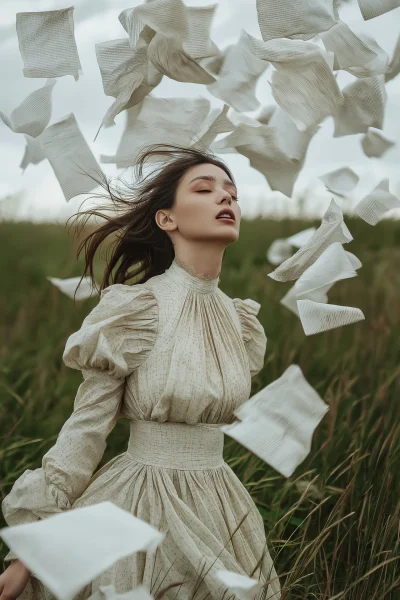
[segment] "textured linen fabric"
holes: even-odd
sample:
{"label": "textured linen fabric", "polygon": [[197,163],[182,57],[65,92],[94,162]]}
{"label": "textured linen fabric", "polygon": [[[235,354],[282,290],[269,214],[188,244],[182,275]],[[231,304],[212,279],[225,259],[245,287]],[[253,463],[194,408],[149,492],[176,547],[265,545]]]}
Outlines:
{"label": "textured linen fabric", "polygon": [[[250,398],[251,380],[263,367],[267,341],[263,327],[257,318],[260,304],[251,299],[230,298],[218,288],[219,277],[207,280],[195,275],[175,259],[166,271],[142,284],[132,285],[114,284],[102,291],[99,303],[84,320],[80,329],[68,338],[63,356],[66,365],[82,371],[84,380],[78,389],[73,413],[64,425],[55,444],[44,456],[41,468],[24,471],[2,503],[4,518],[9,526],[34,521],[62,511],[109,500],[164,532],[166,536],[156,553],[140,552],[118,561],[83,589],[73,600],[84,600],[104,585],[114,585],[117,593],[124,593],[142,583],[152,593],[171,583],[187,578],[178,593],[178,599],[190,600],[194,592],[194,582],[201,572],[204,576],[195,600],[221,599],[227,588],[216,578],[216,569],[226,569],[250,576],[265,550],[261,571],[258,567],[253,576],[263,582],[272,579],[266,598],[280,599],[280,584],[266,542],[263,520],[252,498],[233,471],[223,460],[223,433],[218,427],[235,421],[233,411]],[[116,456],[94,474],[106,447],[106,439],[120,417],[131,420],[131,430],[126,452]],[[55,600],[50,591],[32,575],[19,600]],[[178,588],[172,588],[164,595],[167,600],[175,598]],[[237,532],[233,533],[248,511],[247,517]],[[10,551],[5,560],[16,558]]]}

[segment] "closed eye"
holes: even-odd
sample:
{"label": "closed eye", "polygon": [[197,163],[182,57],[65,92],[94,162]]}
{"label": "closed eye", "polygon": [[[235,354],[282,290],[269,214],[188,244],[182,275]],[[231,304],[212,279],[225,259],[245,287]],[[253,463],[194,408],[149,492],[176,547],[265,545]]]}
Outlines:
{"label": "closed eye", "polygon": [[[204,189],[202,190],[197,190],[198,193],[207,192],[211,192],[213,191],[208,189]],[[231,197],[236,201],[238,201],[238,197],[231,194]]]}

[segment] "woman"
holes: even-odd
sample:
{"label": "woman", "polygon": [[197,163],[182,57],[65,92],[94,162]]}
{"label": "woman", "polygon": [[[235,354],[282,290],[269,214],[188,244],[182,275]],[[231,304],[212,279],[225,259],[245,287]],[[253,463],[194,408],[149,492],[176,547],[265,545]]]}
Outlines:
{"label": "woman", "polygon": [[[263,598],[280,599],[280,585],[266,543],[263,520],[248,492],[223,459],[223,434],[218,427],[236,420],[232,411],[250,397],[251,379],[263,367],[266,344],[265,331],[256,316],[261,305],[250,299],[230,298],[218,288],[225,248],[239,238],[241,212],[233,176],[225,164],[208,152],[162,144],[143,151],[136,164],[137,181],[126,198],[104,186],[121,214],[103,215],[93,208],[83,214],[103,216],[107,221],[84,239],[77,252],[87,245],[84,276],[88,271],[94,280],[93,260],[97,247],[111,234],[116,233],[116,245],[103,276],[99,303],[84,320],[80,329],[68,338],[63,356],[65,365],[82,371],[83,381],[77,392],[72,416],[65,423],[54,446],[44,456],[41,469],[25,470],[1,505],[8,526],[45,518],[55,513],[108,500],[154,526],[166,536],[155,552],[139,552],[117,562],[84,588],[73,600],[84,600],[104,585],[112,585],[121,594],[142,583],[153,594],[172,583],[181,582],[180,586],[170,588],[163,597],[190,600],[197,589],[196,600],[229,598],[233,596],[215,575],[217,570],[226,569],[257,578],[266,584]],[[16,559],[0,577],[2,594],[22,600],[51,600],[52,594]],[[115,457],[94,474],[104,452],[107,437],[121,416],[132,421],[127,451]],[[148,165],[155,167],[145,176],[142,170]],[[218,219],[220,213],[226,213],[234,219]],[[119,260],[112,284],[109,279]],[[5,561],[17,558],[10,551]],[[124,282],[137,277],[133,286]]]}

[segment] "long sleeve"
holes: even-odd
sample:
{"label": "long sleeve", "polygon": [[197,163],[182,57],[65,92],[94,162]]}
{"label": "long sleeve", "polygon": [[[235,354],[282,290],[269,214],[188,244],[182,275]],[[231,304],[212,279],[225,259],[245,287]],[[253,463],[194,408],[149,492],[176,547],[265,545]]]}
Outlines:
{"label": "long sleeve", "polygon": [[249,298],[244,300],[239,298],[232,299],[240,321],[242,332],[242,337],[248,354],[251,377],[253,377],[260,372],[263,367],[267,343],[267,338],[263,326],[257,318],[261,305],[257,302]]}
{"label": "long sleeve", "polygon": [[[63,355],[63,362],[71,368],[81,370],[83,378],[76,395],[72,414],[64,424],[53,447],[43,456],[41,468],[26,470],[15,482],[10,492],[2,501],[2,509],[5,520],[9,526],[36,521],[71,508],[72,504],[85,490],[105,451],[107,438],[120,416],[126,377],[142,364],[155,343],[158,329],[158,305],[153,293],[141,284],[133,286],[114,284],[102,291],[99,303],[84,320],[80,329],[68,338]],[[4,561],[18,558],[10,551]]]}

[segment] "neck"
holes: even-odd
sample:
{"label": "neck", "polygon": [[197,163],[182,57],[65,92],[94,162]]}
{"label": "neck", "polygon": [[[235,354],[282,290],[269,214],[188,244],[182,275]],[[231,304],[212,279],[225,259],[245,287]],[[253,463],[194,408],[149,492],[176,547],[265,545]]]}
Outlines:
{"label": "neck", "polygon": [[215,279],[220,276],[221,270],[221,261],[212,268],[211,269],[210,265],[206,266],[204,259],[187,262],[187,258],[185,261],[179,256],[175,254],[175,259],[176,263],[186,270],[189,273],[195,277],[206,280],[211,280]]}

